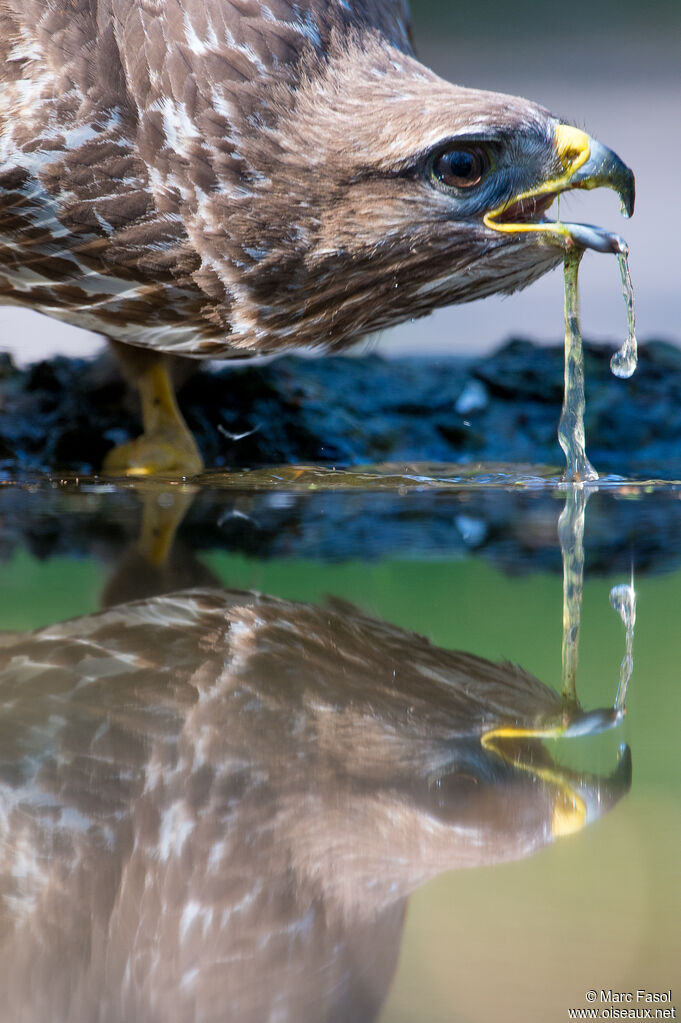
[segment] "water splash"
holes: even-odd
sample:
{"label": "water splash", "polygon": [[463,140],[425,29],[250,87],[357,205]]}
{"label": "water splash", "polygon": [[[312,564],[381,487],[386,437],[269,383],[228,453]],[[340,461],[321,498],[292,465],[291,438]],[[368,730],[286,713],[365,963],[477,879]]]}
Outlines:
{"label": "water splash", "polygon": [[582,341],[579,324],[578,271],[584,251],[581,247],[567,251],[564,262],[565,298],[565,375],[564,398],[558,432],[559,443],[566,457],[567,464],[564,479],[573,482],[594,481],[598,479],[598,474],[587,458],[585,450],[584,417],[585,400],[584,393],[584,371]]}
{"label": "water splash", "polygon": [[613,374],[620,378],[629,378],[635,371],[637,364],[637,342],[635,332],[635,319],[633,290],[628,263],[628,247],[622,242],[617,253],[617,257],[621,278],[623,295],[627,311],[627,320],[628,332],[626,340],[618,351],[611,358],[610,367]]}
{"label": "water splash", "polygon": [[622,584],[614,586],[610,592],[610,604],[621,618],[626,630],[625,655],[621,663],[619,682],[614,708],[618,711],[624,710],[627,689],[633,670],[633,650],[634,630],[636,619],[636,596],[632,578],[631,584]]}

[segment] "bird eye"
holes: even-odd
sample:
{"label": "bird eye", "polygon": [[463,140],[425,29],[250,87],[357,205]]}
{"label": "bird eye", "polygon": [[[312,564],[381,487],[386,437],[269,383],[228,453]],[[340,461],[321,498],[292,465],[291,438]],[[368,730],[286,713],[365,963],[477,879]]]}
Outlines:
{"label": "bird eye", "polygon": [[438,155],[435,159],[432,166],[432,173],[435,179],[446,187],[463,188],[469,188],[478,184],[489,168],[489,159],[485,151],[479,147],[465,146],[446,150]]}

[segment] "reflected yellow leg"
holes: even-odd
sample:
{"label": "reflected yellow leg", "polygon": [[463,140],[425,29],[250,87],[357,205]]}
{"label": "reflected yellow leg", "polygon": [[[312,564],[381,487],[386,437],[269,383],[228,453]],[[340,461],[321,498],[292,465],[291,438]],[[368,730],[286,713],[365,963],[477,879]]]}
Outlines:
{"label": "reflected yellow leg", "polygon": [[197,445],[178,408],[171,379],[167,369],[161,362],[157,362],[142,373],[135,381],[140,393],[142,405],[143,434],[134,441],[118,446],[108,453],[103,463],[103,472],[113,475],[143,476],[166,475],[194,475],[204,467]]}

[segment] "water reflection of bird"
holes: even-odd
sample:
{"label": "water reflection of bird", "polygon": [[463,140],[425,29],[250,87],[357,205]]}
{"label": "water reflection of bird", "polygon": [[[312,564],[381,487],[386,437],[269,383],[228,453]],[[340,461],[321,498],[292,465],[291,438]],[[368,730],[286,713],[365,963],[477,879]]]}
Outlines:
{"label": "water reflection of bird", "polygon": [[562,251],[535,228],[557,192],[574,187],[613,186],[631,209],[634,178],[614,154],[527,100],[448,85],[413,58],[405,0],[272,0],[152,0],[54,0],[4,0],[0,14],[0,296],[139,347],[123,357],[141,392],[146,437],[111,456],[108,468],[138,472],[199,468],[201,458],[178,412],[161,352],[205,358],[272,352],[300,345],[338,349],[365,333],[448,304],[524,287],[557,263]]}
{"label": "water reflection of bird", "polygon": [[405,898],[414,887],[446,869],[524,857],[551,840],[565,812],[566,792],[586,802],[591,817],[605,812],[629,787],[630,765],[626,757],[608,780],[552,766],[541,744],[527,737],[509,745],[507,758],[482,748],[480,734],[503,722],[536,723],[559,710],[557,695],[519,669],[434,647],[422,638],[342,607],[318,608],[244,593],[196,590],[133,603],[23,636],[5,637],[0,648],[0,882],[1,890],[0,973],[5,1017],[16,1023],[154,1023],[370,1020],[382,1002],[397,959]]}

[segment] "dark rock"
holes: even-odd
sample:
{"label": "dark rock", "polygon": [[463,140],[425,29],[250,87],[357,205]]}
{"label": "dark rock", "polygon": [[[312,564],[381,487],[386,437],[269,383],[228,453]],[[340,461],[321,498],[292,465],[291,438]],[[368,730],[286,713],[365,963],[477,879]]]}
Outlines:
{"label": "dark rock", "polygon": [[[193,375],[182,389],[179,400],[208,466],[238,468],[297,462],[345,466],[384,461],[464,462],[474,460],[561,466],[564,461],[556,437],[563,391],[563,351],[515,338],[493,355],[473,362],[454,358],[410,358],[390,360],[378,356],[309,358],[289,356],[264,364],[228,365]],[[134,437],[141,429],[127,390],[103,359],[93,362],[58,358],[19,370],[6,358],[0,364],[5,409],[0,430],[0,464],[5,472],[17,476],[29,471],[91,473],[100,465],[107,447]],[[681,471],[681,352],[671,344],[655,341],[641,347],[640,367],[630,381],[618,380],[608,371],[611,349],[585,345],[587,450],[601,473],[676,478]],[[471,404],[470,394],[482,396]]]}
{"label": "dark rock", "polygon": [[528,340],[512,339],[496,353],[477,364],[474,371],[477,378],[485,383],[492,394],[514,402],[530,400],[551,404],[562,401],[563,389],[563,374],[562,351],[560,361],[555,358],[556,348],[539,348]]}

